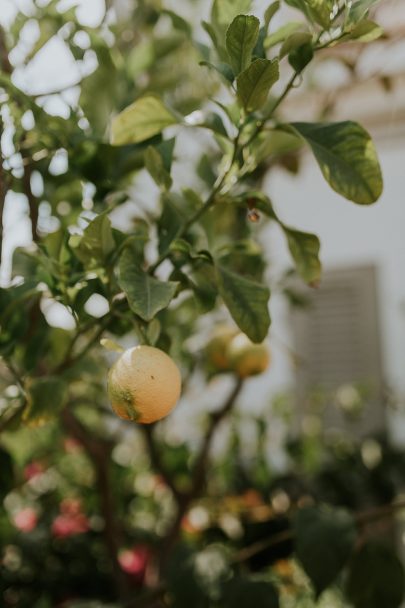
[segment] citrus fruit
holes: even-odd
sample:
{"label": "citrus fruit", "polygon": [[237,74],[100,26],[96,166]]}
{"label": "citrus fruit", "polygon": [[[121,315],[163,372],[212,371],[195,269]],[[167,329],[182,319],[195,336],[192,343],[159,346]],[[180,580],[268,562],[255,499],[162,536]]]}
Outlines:
{"label": "citrus fruit", "polygon": [[243,378],[259,374],[266,370],[270,362],[270,354],[268,348],[264,343],[256,344],[252,342],[245,334],[239,333],[231,340],[228,346],[227,353],[231,369],[240,377]]}
{"label": "citrus fruit", "polygon": [[216,371],[226,371],[230,369],[230,364],[228,354],[228,345],[238,332],[234,328],[224,325],[220,325],[213,333],[212,337],[208,343],[205,350],[206,358],[209,367]]}
{"label": "citrus fruit", "polygon": [[179,369],[171,358],[164,352],[157,348],[145,345],[141,345],[126,350],[119,358],[110,370],[108,377],[108,391],[113,410],[121,418],[145,424],[154,422],[166,416],[174,407],[179,399],[181,388],[181,377]]}

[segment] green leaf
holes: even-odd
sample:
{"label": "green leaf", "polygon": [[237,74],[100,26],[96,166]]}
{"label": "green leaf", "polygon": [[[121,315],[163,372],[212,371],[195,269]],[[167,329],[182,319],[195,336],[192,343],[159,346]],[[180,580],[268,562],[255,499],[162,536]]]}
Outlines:
{"label": "green leaf", "polygon": [[34,379],[27,383],[27,404],[23,413],[22,420],[29,426],[39,426],[44,424],[56,417],[64,406],[67,400],[67,385],[65,381],[60,378],[53,377]]}
{"label": "green leaf", "polygon": [[237,15],[248,13],[251,8],[252,0],[213,0],[211,14],[211,22],[214,29],[220,40],[225,38],[225,34],[228,27]]}
{"label": "green leaf", "polygon": [[268,288],[257,282],[246,278],[233,272],[220,263],[216,263],[216,275],[219,292],[229,311],[232,317],[238,326],[253,342],[258,343],[262,342],[267,335],[270,324],[270,319],[268,307],[270,292]]}
{"label": "green leaf", "polygon": [[119,284],[125,293],[127,297],[130,308],[140,317],[146,321],[151,321],[159,311],[165,309],[169,305],[175,294],[178,283],[169,281],[164,282],[152,277],[140,267],[138,262],[130,248],[126,248],[120,258],[119,265]]}
{"label": "green leaf", "polygon": [[295,546],[296,554],[304,569],[314,586],[317,596],[330,585],[334,582],[348,560],[354,547],[356,536],[356,530],[355,523],[351,515],[341,509],[331,509],[312,507],[306,507],[298,510],[294,520]]}
{"label": "green leaf", "polygon": [[271,34],[267,36],[264,42],[264,48],[268,49],[282,42],[288,38],[292,34],[303,28],[302,22],[290,22],[281,27]]}
{"label": "green leaf", "polygon": [[334,6],[334,0],[285,0],[287,4],[301,11],[309,21],[317,23],[322,26],[326,31],[331,27],[331,16]]}
{"label": "green leaf", "polygon": [[108,257],[115,248],[115,243],[111,227],[111,223],[108,214],[104,213],[99,215],[91,221],[84,231],[83,235],[78,237],[74,235],[70,237],[69,244],[74,250],[76,256],[85,266],[98,267],[102,266]]}
{"label": "green leaf", "polygon": [[224,608],[279,608],[279,602],[277,590],[272,583],[265,581],[244,579],[237,577],[226,583],[224,591],[223,604]]}
{"label": "green leaf", "polygon": [[201,124],[200,122],[197,126],[204,127],[211,130],[215,133],[224,137],[228,138],[228,134],[222,119],[217,113],[213,112],[208,112],[204,114]]}
{"label": "green leaf", "polygon": [[357,23],[367,16],[370,9],[380,1],[378,0],[359,0],[352,3],[346,17],[346,23],[348,25]]}
{"label": "green leaf", "polygon": [[289,249],[296,265],[297,271],[305,282],[316,285],[319,281],[321,276],[321,264],[319,259],[320,243],[319,239],[316,235],[292,229],[282,225],[284,231],[287,238]]}
{"label": "green leaf", "polygon": [[231,67],[227,63],[221,62],[215,64],[211,62],[207,61],[202,61],[199,65],[207,67],[214,70],[222,76],[228,83],[232,83],[234,81],[235,77],[234,73]]}
{"label": "green leaf", "polygon": [[238,76],[237,81],[237,90],[238,96],[245,109],[249,112],[259,109],[265,104],[271,87],[279,79],[279,68],[277,60],[260,59],[256,59],[247,69]]}
{"label": "green leaf", "polygon": [[253,49],[255,48],[259,34],[260,21],[254,16],[246,15],[238,15],[232,22],[227,31],[226,36],[226,46],[232,68],[235,74],[237,75],[248,67],[251,62]]}
{"label": "green leaf", "polygon": [[178,235],[182,229],[184,222],[184,214],[177,204],[177,196],[170,194],[163,194],[162,199],[163,209],[162,214],[157,223],[159,242],[158,250],[160,255],[167,252],[171,243]]}
{"label": "green leaf", "polygon": [[349,599],[355,608],[399,608],[402,604],[405,588],[405,577],[403,565],[400,560],[391,548],[378,540],[368,540],[354,555],[349,566],[349,572],[346,585],[346,592]]}
{"label": "green leaf", "polygon": [[344,36],[342,40],[346,41],[352,40],[356,42],[361,42],[366,43],[371,42],[379,38],[384,35],[384,31],[382,27],[370,20],[363,20],[358,23],[346,36]]}
{"label": "green leaf", "polygon": [[290,123],[294,131],[303,137],[311,147],[325,178],[333,189],[346,198],[359,204],[370,204],[376,201],[381,194],[383,185],[382,175],[374,145],[367,131],[357,123],[350,121],[335,123]]}
{"label": "green leaf", "polygon": [[292,51],[298,48],[307,43],[312,41],[312,35],[308,32],[295,32],[288,36],[285,40],[282,45],[280,49],[279,56],[280,59],[287,55]]}
{"label": "green leaf", "polygon": [[298,73],[302,71],[312,60],[314,56],[314,52],[313,47],[311,42],[307,42],[291,51],[288,56],[288,60],[290,64],[294,69]]}
{"label": "green leaf", "polygon": [[183,32],[188,35],[191,35],[192,31],[191,25],[184,19],[179,15],[171,10],[165,9],[160,9],[161,15],[167,15],[171,20],[174,28],[179,30]]}
{"label": "green leaf", "polygon": [[133,143],[138,143],[148,139],[162,132],[165,128],[178,122],[173,113],[167,109],[161,99],[153,95],[147,95],[140,98],[125,109],[113,119],[111,127],[111,145],[123,145]]}
{"label": "green leaf", "polygon": [[161,330],[161,325],[160,321],[156,318],[153,319],[148,323],[146,331],[146,335],[148,340],[148,343],[153,346],[156,344],[160,336]]}
{"label": "green leaf", "polygon": [[316,23],[320,25],[326,30],[330,29],[331,23],[331,15],[334,5],[334,0],[305,0],[308,7],[311,15]]}
{"label": "green leaf", "polygon": [[278,11],[280,8],[280,2],[281,1],[277,0],[276,1],[271,3],[267,9],[265,10],[264,17],[265,29],[267,33],[268,28],[273,17]]}
{"label": "green leaf", "polygon": [[165,169],[163,157],[156,147],[149,146],[145,153],[145,166],[147,170],[157,185],[162,188],[166,190],[170,189],[172,185],[172,179],[169,172]]}
{"label": "green leaf", "polygon": [[106,46],[99,45],[96,49],[98,65],[95,71],[82,80],[80,87],[81,90],[79,102],[81,107],[93,130],[97,135],[102,136],[105,134],[111,114],[116,110],[116,101],[121,93],[122,81],[118,70],[113,60],[113,53],[111,49]]}

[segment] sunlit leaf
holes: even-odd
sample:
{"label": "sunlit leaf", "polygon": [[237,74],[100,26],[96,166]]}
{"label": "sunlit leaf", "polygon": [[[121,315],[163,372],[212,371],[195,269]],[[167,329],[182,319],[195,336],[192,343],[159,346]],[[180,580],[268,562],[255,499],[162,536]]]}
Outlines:
{"label": "sunlit leaf", "polygon": [[164,130],[165,128],[178,122],[177,118],[174,115],[164,104],[161,99],[153,95],[147,95],[138,99],[119,114],[113,119],[111,127],[111,143],[114,145],[122,145],[132,143],[138,143],[148,139]]}
{"label": "sunlit leaf", "polygon": [[278,60],[257,59],[243,72],[237,77],[237,88],[238,96],[247,111],[253,111],[260,108],[265,104],[271,87],[279,78]]}
{"label": "sunlit leaf", "polygon": [[360,204],[370,204],[376,201],[381,194],[383,185],[381,170],[373,142],[366,130],[357,123],[349,121],[334,123],[291,123],[292,128],[305,139],[311,147],[325,178],[333,189],[346,198]]}

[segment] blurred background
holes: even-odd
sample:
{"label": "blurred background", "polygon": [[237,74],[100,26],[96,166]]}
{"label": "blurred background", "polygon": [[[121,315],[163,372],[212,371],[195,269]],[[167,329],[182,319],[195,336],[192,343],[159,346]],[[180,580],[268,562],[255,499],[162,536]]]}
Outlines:
{"label": "blurred background", "polygon": [[[235,424],[240,435],[238,446],[247,478],[240,481],[241,491],[261,483],[262,463],[258,461],[257,445],[268,469],[270,502],[275,513],[286,513],[293,499],[307,494],[293,475],[294,463],[299,460],[303,476],[315,474],[319,494],[334,502],[354,507],[402,498],[395,479],[402,474],[405,433],[405,233],[405,4],[399,0],[385,0],[373,12],[373,19],[384,27],[385,35],[371,45],[349,44],[326,50],[305,75],[304,84],[293,92],[283,108],[283,118],[294,120],[358,120],[372,135],[380,157],[385,185],[380,201],[367,209],[342,199],[328,187],[312,157],[303,149],[287,155],[262,175],[262,185],[285,224],[316,233],[321,239],[322,280],[319,286],[305,287],[291,272],[291,261],[281,233],[275,225],[265,226],[259,234],[269,262],[269,278],[273,293],[271,302],[272,324],[269,340],[273,363],[267,372],[249,383],[241,396],[234,425],[223,425],[214,439],[213,454],[220,464],[232,448]],[[66,41],[68,30],[64,27],[48,36],[35,20],[29,18],[21,31],[19,42],[10,55],[14,84],[30,95],[51,115],[67,117],[80,100],[80,81],[101,66],[83,30],[75,33],[75,44],[84,50],[81,60],[75,59]],[[206,392],[204,377],[195,377],[179,407],[163,425],[159,434],[174,450],[186,443],[191,451],[201,433],[195,421],[229,390],[230,378],[214,378]],[[3,287],[10,283],[13,250],[31,244],[31,227],[25,194],[8,193],[5,204],[3,253],[0,276]],[[60,1],[59,9],[77,6],[76,18],[84,28],[98,28],[104,21],[106,38],[109,23],[124,22],[133,12],[132,0],[109,0],[107,8],[103,0]],[[155,205],[159,192],[147,173],[142,171],[128,189],[128,202],[110,215],[118,228]],[[145,469],[135,480],[136,491],[146,501],[160,486],[148,473],[133,436],[122,433],[122,441],[114,453],[115,461],[124,467],[139,459]],[[178,185],[196,185],[191,169],[201,147],[189,133],[180,133],[173,178]],[[166,1],[164,5],[194,22],[197,39],[205,40],[200,20],[209,14],[210,1]],[[34,7],[30,0],[2,0],[0,23],[7,32],[19,12],[29,16]],[[75,322],[66,307],[51,301],[42,311],[51,326],[71,330]],[[60,225],[49,201],[40,200],[39,227],[43,233],[51,233]],[[19,159],[12,146],[13,129],[5,115],[2,145],[8,164],[18,172]],[[140,529],[149,532],[156,523],[146,506],[137,504],[131,510]],[[208,506],[198,506],[186,521],[191,531],[208,526]],[[53,156],[51,172],[59,176],[67,170],[67,155],[63,149]],[[402,519],[397,516],[394,531],[391,520],[382,533],[392,535],[402,551]],[[147,88],[149,77],[139,67],[143,59],[133,56],[134,69],[141,84]],[[274,19],[275,28],[297,13],[284,6]],[[339,595],[323,599],[325,607],[344,606]],[[76,530],[80,530],[80,507],[69,504],[64,511],[76,511]],[[83,211],[92,211],[92,188],[83,200]],[[103,315],[103,301],[92,302],[94,316]],[[255,14],[262,16],[268,2],[254,2]],[[211,81],[198,79],[189,86],[211,88]],[[340,460],[340,467],[328,466],[330,453]],[[64,447],[69,459],[77,447],[73,443]],[[30,116],[26,115],[22,127],[30,129]],[[306,595],[301,606],[313,606]],[[224,528],[238,525],[230,518]],[[390,469],[391,456],[399,465]],[[253,492],[246,500],[259,501]],[[63,198],[57,210],[63,216]],[[41,483],[56,483],[52,476]],[[374,478],[363,483],[367,472]],[[27,60],[37,44],[42,46]],[[90,524],[97,530],[97,518]],[[167,23],[159,33],[167,33]],[[190,102],[189,116],[195,111]],[[82,532],[89,524],[82,521]],[[262,417],[269,423],[261,427]]]}

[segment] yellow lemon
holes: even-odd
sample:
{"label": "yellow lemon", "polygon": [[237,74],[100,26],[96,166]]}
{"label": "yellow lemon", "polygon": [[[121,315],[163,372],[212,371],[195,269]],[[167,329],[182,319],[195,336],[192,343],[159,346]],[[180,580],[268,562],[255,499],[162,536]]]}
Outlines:
{"label": "yellow lemon", "polygon": [[244,378],[262,373],[267,369],[270,363],[270,353],[268,348],[264,343],[256,344],[252,342],[245,334],[239,333],[229,343],[227,352],[231,368],[239,377]]}
{"label": "yellow lemon", "polygon": [[113,409],[118,416],[124,419],[131,420],[144,424],[152,423],[166,416],[175,406],[180,396],[181,388],[181,377],[179,369],[172,359],[164,352],[157,348],[145,345],[141,345],[128,349],[123,353],[110,370],[108,378],[108,391]]}
{"label": "yellow lemon", "polygon": [[228,345],[238,332],[233,328],[225,325],[221,325],[214,331],[212,336],[205,349],[206,360],[210,368],[215,371],[226,371],[230,369],[230,364],[228,354]]}

